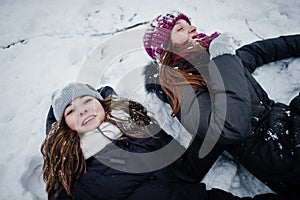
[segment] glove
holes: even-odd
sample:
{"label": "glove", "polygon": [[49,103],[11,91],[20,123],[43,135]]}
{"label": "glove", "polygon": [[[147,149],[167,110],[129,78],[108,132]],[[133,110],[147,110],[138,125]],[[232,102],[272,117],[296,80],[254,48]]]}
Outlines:
{"label": "glove", "polygon": [[217,32],[214,32],[214,33],[210,35],[206,35],[205,33],[200,33],[192,37],[194,39],[202,46],[207,49],[209,48],[211,42],[221,34]]}
{"label": "glove", "polygon": [[213,40],[212,41],[209,47],[210,59],[212,59],[216,57],[224,54],[228,54],[235,55],[235,51],[238,45],[238,41],[235,39],[228,33],[223,33]]}

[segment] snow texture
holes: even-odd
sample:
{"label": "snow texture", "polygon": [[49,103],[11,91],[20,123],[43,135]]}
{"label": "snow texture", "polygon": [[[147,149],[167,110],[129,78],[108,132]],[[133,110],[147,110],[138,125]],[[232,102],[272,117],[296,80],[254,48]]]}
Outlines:
{"label": "snow texture", "polygon": [[[146,27],[150,20],[162,13],[172,10],[179,10],[187,14],[198,28],[199,32],[211,33],[217,31],[221,33],[230,32],[243,45],[257,40],[289,34],[300,33],[300,1],[296,0],[285,1],[277,0],[254,1],[242,0],[218,0],[214,1],[200,0],[181,1],[177,0],[154,0],[150,1],[132,0],[125,1],[119,0],[112,1],[98,0],[57,0],[47,1],[29,0],[25,1],[13,0],[0,0],[0,48],[1,72],[0,76],[1,98],[1,107],[0,126],[1,132],[0,149],[1,153],[0,170],[0,200],[33,200],[46,199],[45,186],[42,179],[42,157],[40,151],[40,147],[45,137],[45,119],[49,108],[52,91],[76,80],[83,64],[94,49],[104,42],[120,34]],[[148,98],[143,88],[142,68],[150,59],[144,51],[133,51],[112,60],[98,84],[110,85],[117,88],[117,92],[123,96],[132,98],[146,104]],[[231,192],[239,196],[249,196],[270,191],[266,186],[255,178],[225,152],[218,160],[203,180],[207,184],[207,188],[217,187]],[[287,103],[299,92],[300,84],[300,60],[292,58],[266,65],[255,71],[254,75],[273,99]],[[107,58],[107,52],[104,47],[99,54],[99,59]],[[135,75],[123,79],[129,72]]]}

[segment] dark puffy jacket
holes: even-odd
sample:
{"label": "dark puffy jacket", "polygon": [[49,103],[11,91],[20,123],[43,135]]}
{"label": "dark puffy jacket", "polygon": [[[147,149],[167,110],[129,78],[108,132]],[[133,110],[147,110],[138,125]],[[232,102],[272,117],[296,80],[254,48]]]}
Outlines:
{"label": "dark puffy jacket", "polygon": [[[287,58],[300,56],[300,35],[291,35],[257,42],[241,47],[236,52],[242,61],[246,69],[246,74],[250,87],[252,106],[252,137],[245,141],[240,146],[236,146],[229,150],[247,169],[264,182],[275,191],[283,193],[292,192],[300,193],[300,167],[299,140],[298,140],[300,132],[300,115],[295,112],[297,108],[280,103],[276,103],[268,98],[267,94],[257,82],[251,74],[257,67],[275,61]],[[294,99],[300,99],[299,95]],[[298,102],[298,109],[300,106]]]}
{"label": "dark puffy jacket", "polygon": [[[215,58],[209,64],[206,71],[202,69],[206,76],[208,76],[210,84],[210,92],[206,89],[200,88],[195,91],[193,88],[188,85],[179,86],[181,97],[181,107],[180,112],[176,115],[179,119],[184,127],[192,134],[196,134],[202,138],[208,137],[222,144],[230,144],[239,143],[249,137],[251,125],[251,106],[249,86],[246,78],[244,68],[240,60],[237,56],[226,54]],[[160,99],[172,106],[172,102],[162,89],[159,82],[158,69],[157,63],[153,62],[145,67],[145,87],[148,92],[155,92]]]}
{"label": "dark puffy jacket", "polygon": [[[290,199],[297,199],[297,195],[286,195],[284,196],[272,194],[267,194],[259,195],[253,198],[248,197],[242,198],[234,196],[227,192],[218,189],[206,190],[205,185],[200,182],[205,172],[206,173],[223,149],[219,146],[212,152],[202,159],[199,159],[198,154],[202,141],[197,135],[188,149],[180,157],[170,164],[157,170],[141,173],[124,172],[127,170],[116,170],[120,168],[125,169],[128,167],[134,167],[144,165],[147,160],[139,159],[135,159],[129,155],[131,152],[138,153],[144,153],[156,151],[172,143],[174,147],[168,150],[170,158],[175,155],[174,149],[178,150],[182,149],[178,142],[174,140],[162,130],[158,129],[157,138],[153,138],[133,139],[129,138],[125,140],[115,141],[107,146],[102,150],[92,157],[86,160],[87,167],[87,171],[79,180],[75,181],[72,187],[72,191],[73,197],[77,200],[141,200],[150,200],[154,199],[163,200],[184,200],[188,197],[189,200],[217,200],[222,199],[226,200],[245,199],[270,200],[271,199],[277,200]],[[58,197],[52,197],[52,200],[70,200],[72,198],[66,194],[64,189]],[[114,91],[109,87],[105,87],[98,90],[104,98]],[[49,126],[53,118],[53,114],[50,108],[47,120]],[[167,159],[162,155],[158,155],[153,161]],[[160,128],[155,125],[151,125],[147,128]]]}
{"label": "dark puffy jacket", "polygon": [[[291,118],[289,115],[289,106],[280,103],[276,103],[269,98],[267,94],[251,74],[257,67],[270,62],[287,58],[300,56],[300,35],[284,36],[277,38],[260,41],[244,46],[236,51],[236,53],[239,59],[233,56],[220,56],[213,59],[222,77],[224,83],[226,94],[226,103],[222,104],[214,105],[216,101],[216,94],[219,95],[222,91],[214,89],[214,82],[211,91],[200,89],[193,93],[191,89],[189,94],[185,96],[185,94],[180,114],[177,116],[181,122],[190,132],[197,133],[202,138],[211,133],[207,131],[212,119],[218,111],[218,107],[227,106],[226,115],[223,129],[221,125],[212,131],[219,132],[218,128],[221,128],[222,132],[220,136],[219,143],[228,144],[235,144],[228,146],[227,150],[244,165],[247,169],[273,189],[278,192],[298,192],[300,176],[300,165],[297,159],[300,155],[296,156],[297,149],[294,137],[297,137],[298,132],[293,130],[297,129],[296,123],[291,124]],[[161,100],[172,105],[172,103],[159,84],[158,69],[157,63],[153,62],[146,66],[145,71],[145,87],[148,92],[155,92]],[[240,59],[243,64],[243,71],[238,67],[232,67]],[[288,136],[286,131],[291,131]],[[250,119],[251,125],[248,124]]]}
{"label": "dark puffy jacket", "polygon": [[[87,160],[87,171],[85,175],[75,182],[72,188],[73,197],[77,200],[150,200],[184,200],[188,198],[190,200],[218,200],[252,199],[251,197],[243,198],[236,197],[227,192],[218,189],[206,190],[205,185],[199,182],[198,178],[185,173],[189,168],[198,164],[189,161],[191,154],[197,155],[197,152],[187,152],[180,158],[170,165],[159,170],[146,173],[129,173],[113,169],[101,163],[97,158],[102,157],[111,150],[111,144],[102,151]],[[129,139],[115,143],[118,147],[129,152],[130,151],[146,152],[156,149],[171,139],[168,135],[164,134],[164,132],[160,132],[158,141],[152,141],[156,139],[134,140]],[[287,195],[283,196],[272,194],[257,195],[254,199],[268,200],[273,199],[297,199],[297,195]],[[51,198],[54,200],[67,200],[71,199],[64,191],[56,198]],[[118,154],[118,159],[127,161],[128,158],[126,154]],[[141,164],[138,160],[137,164]]]}

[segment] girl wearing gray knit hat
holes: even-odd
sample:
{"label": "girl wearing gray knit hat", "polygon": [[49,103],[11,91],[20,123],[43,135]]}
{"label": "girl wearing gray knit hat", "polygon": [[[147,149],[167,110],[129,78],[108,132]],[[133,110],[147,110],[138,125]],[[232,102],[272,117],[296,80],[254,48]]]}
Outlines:
{"label": "girl wearing gray knit hat", "polygon": [[[148,125],[151,121],[156,122],[146,115],[146,109],[139,103],[129,100],[117,98],[110,96],[104,99],[94,88],[84,83],[74,82],[69,84],[61,89],[55,91],[52,95],[51,102],[56,121],[52,126],[47,137],[42,146],[42,153],[45,159],[44,166],[44,179],[47,185],[47,192],[49,192],[49,197],[56,187],[61,182],[68,195],[71,195],[71,186],[73,182],[73,178],[77,179],[85,173],[86,168],[84,160],[89,158],[101,150],[107,145],[116,140],[122,140],[126,137],[135,138],[147,137],[152,136],[148,130],[138,127]],[[63,157],[66,161],[61,163]],[[65,176],[61,176],[60,173],[65,174]]]}

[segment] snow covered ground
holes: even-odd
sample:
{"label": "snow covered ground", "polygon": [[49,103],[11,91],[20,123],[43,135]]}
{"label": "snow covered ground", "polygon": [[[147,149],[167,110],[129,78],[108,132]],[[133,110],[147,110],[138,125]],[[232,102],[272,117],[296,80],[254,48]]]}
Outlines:
{"label": "snow covered ground", "polygon": [[[25,1],[15,0],[0,0],[0,87],[1,91],[0,142],[0,200],[29,200],[46,199],[41,173],[42,159],[39,148],[45,136],[45,119],[50,103],[50,96],[53,91],[69,82],[82,79],[82,70],[89,55],[100,52],[100,57],[104,58],[108,56],[104,50],[99,52],[104,44],[110,44],[110,40],[128,32],[145,28],[148,21],[160,14],[175,9],[182,11],[191,17],[193,23],[198,26],[199,31],[210,33],[214,31],[225,32],[231,32],[244,44],[260,39],[287,34],[300,33],[300,1],[296,0],[285,1],[277,0],[255,0],[251,1],[241,0],[218,0],[214,1],[200,0],[181,1],[177,0],[153,0],[149,1],[133,0],[124,1],[120,0],[111,1],[97,0],[57,0],[47,1],[29,0]],[[103,77],[96,84],[107,84],[117,88],[117,93],[144,101],[145,97],[142,80],[139,74],[143,65],[150,60],[143,51],[136,47],[126,46],[120,41],[120,48],[128,49],[128,53],[112,59],[110,63],[101,63],[98,68],[102,70]],[[219,187],[240,196],[248,196],[269,191],[262,183],[258,181],[240,166],[225,156],[221,156],[204,180],[208,187]],[[270,97],[287,103],[300,89],[300,59],[289,59],[264,66],[256,71],[255,75],[269,93]],[[134,81],[121,85],[120,81],[127,74],[132,72],[136,74]],[[126,90],[133,83],[137,91]]]}

